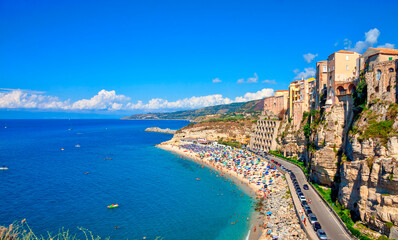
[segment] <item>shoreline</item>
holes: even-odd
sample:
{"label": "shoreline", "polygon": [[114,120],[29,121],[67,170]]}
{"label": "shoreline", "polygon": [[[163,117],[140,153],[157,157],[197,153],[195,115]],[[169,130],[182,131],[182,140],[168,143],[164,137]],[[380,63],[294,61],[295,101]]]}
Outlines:
{"label": "shoreline", "polygon": [[[159,148],[176,154],[184,157],[191,161],[193,161],[198,164],[202,164],[211,169],[224,174],[228,178],[238,185],[242,190],[244,192],[248,195],[255,200],[258,196],[255,192],[259,191],[260,187],[251,183],[246,179],[239,175],[235,172],[227,169],[218,168],[204,159],[201,159],[194,154],[189,152],[186,152],[182,150],[177,146],[172,145],[166,142],[159,144],[155,146]],[[260,240],[263,232],[262,228],[258,228],[254,235],[251,227],[256,226],[263,225],[264,220],[256,210],[253,210],[250,216],[250,227],[245,235],[245,239],[250,240]],[[250,234],[248,238],[247,239],[247,234]]]}

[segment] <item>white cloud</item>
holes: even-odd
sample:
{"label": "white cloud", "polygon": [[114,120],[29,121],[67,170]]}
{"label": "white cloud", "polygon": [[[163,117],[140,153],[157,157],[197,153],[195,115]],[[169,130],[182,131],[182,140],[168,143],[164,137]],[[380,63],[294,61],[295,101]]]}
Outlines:
{"label": "white cloud", "polygon": [[274,80],[263,80],[262,83],[272,84],[276,84],[276,81]]}
{"label": "white cloud", "polygon": [[130,98],[126,96],[117,94],[114,90],[110,91],[104,90],[99,91],[96,95],[89,99],[82,99],[72,103],[70,100],[62,101],[57,97],[50,96],[42,94],[31,93],[31,92],[18,89],[13,89],[0,91],[0,108],[7,109],[41,109],[61,111],[66,110],[78,111],[87,110],[104,110],[108,111],[127,110],[141,110],[182,109],[192,109],[223,104],[227,104],[235,102],[241,102],[259,99],[273,95],[274,90],[269,88],[265,88],[254,93],[246,93],[245,95],[236,97],[232,99],[219,94],[203,96],[195,96],[174,101],[169,101],[165,99],[157,98],[152,99],[145,103],[138,101],[135,103],[129,102]]}
{"label": "white cloud", "polygon": [[308,54],[304,54],[303,57],[307,63],[311,63],[314,58],[318,56],[318,54],[306,53]]}
{"label": "white cloud", "polygon": [[101,109],[116,110],[120,110],[122,105],[120,104],[130,100],[130,98],[123,95],[117,95],[115,91],[114,90],[110,91],[102,90],[96,95],[90,99],[84,99],[77,101],[76,102],[72,104],[71,109],[77,109],[81,110],[86,109]]}
{"label": "white cloud", "polygon": [[26,108],[30,109],[34,108],[41,109],[54,109],[59,108],[63,109],[65,105],[68,105],[69,101],[62,102],[56,97],[49,96],[45,95],[32,93],[28,90],[29,91],[25,91],[20,89],[11,89],[7,90],[3,89],[2,88],[3,92],[0,92],[0,108]]}
{"label": "white cloud", "polygon": [[219,83],[223,81],[218,78],[214,78],[216,79],[212,79],[213,84],[214,83]]}
{"label": "white cloud", "polygon": [[258,81],[258,76],[255,72],[254,74],[254,77],[252,77],[248,78],[246,82],[249,83],[257,83]]}
{"label": "white cloud", "polygon": [[256,92],[257,93],[247,93],[242,97],[237,97],[235,98],[235,102],[242,102],[254,100],[260,99],[271,96],[274,94],[274,90],[269,88],[265,88],[261,90]]}
{"label": "white cloud", "polygon": [[[366,49],[370,47],[373,47],[378,41],[378,39],[380,35],[380,31],[376,28],[374,28],[365,33],[365,40],[356,42],[354,47],[351,47],[352,43],[349,39],[345,39],[344,41],[345,49],[361,53]],[[385,45],[380,45],[377,47],[384,48],[394,48],[394,44],[388,43],[383,44]]]}
{"label": "white cloud", "polygon": [[394,49],[395,48],[395,44],[387,43],[383,45],[378,45],[377,48],[383,48]]}
{"label": "white cloud", "polygon": [[314,68],[310,67],[308,68],[304,68],[304,71],[299,72],[301,71],[298,69],[296,69],[293,71],[296,75],[294,79],[297,80],[301,80],[302,78],[305,79],[315,76],[316,70]]}
{"label": "white cloud", "polygon": [[258,81],[258,76],[255,72],[254,75],[254,77],[251,77],[247,78],[246,82],[243,78],[237,80],[238,85],[239,84],[246,83],[257,83]]}

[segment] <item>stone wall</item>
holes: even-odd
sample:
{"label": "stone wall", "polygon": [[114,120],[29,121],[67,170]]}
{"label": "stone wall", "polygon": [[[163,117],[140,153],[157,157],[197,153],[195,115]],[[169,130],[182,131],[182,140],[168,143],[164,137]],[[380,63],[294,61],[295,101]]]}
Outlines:
{"label": "stone wall", "polygon": [[[387,61],[374,64],[372,71],[365,74],[366,82],[367,82],[368,102],[376,99],[391,102],[398,102],[397,92],[398,78],[397,72],[398,68],[398,60],[393,61]],[[380,75],[380,79],[378,79],[378,71]]]}

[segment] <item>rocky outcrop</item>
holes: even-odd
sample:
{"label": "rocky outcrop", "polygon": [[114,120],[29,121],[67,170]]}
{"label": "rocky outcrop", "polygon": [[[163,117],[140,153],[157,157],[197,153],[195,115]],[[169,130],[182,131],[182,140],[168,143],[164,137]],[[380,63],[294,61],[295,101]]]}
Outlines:
{"label": "rocky outcrop", "polygon": [[349,161],[343,162],[340,172],[340,183],[338,196],[339,202],[347,208],[352,210],[355,215],[375,230],[381,230],[384,234],[394,233],[391,229],[395,229],[398,224],[398,139],[397,135],[398,131],[396,105],[390,104],[377,103],[372,105],[369,109],[364,111],[354,125],[353,130],[348,136],[346,151]]}
{"label": "rocky outcrop", "polygon": [[175,134],[176,132],[176,130],[172,130],[168,128],[164,129],[162,129],[158,127],[152,127],[145,129],[145,131],[152,132],[166,133],[171,134]]}
{"label": "rocky outcrop", "polygon": [[238,140],[250,138],[250,135],[254,132],[255,122],[248,120],[244,120],[240,121],[210,121],[200,122],[195,124],[191,123],[191,124],[179,130],[175,133],[173,139],[169,142],[179,142],[180,139],[185,138],[208,139],[206,140],[216,141],[222,139],[234,138]]}
{"label": "rocky outcrop", "polygon": [[295,157],[299,159],[304,158],[305,154],[305,137],[303,132],[302,127],[298,130],[295,129],[292,122],[287,119],[282,121],[278,130],[278,134],[276,139],[277,141],[277,146],[276,148],[280,150],[283,155],[287,157]]}
{"label": "rocky outcrop", "polygon": [[[320,184],[332,187],[336,192],[339,203],[351,211],[353,217],[361,220],[370,227],[391,237],[398,232],[398,104],[379,101],[371,102],[354,121],[349,101],[336,104],[323,113],[315,112],[309,114],[309,118],[303,121],[298,131],[294,131],[287,121],[282,122],[278,136],[278,147],[285,156],[295,156],[300,157],[307,162],[311,180]],[[310,128],[305,138],[305,127]]]}

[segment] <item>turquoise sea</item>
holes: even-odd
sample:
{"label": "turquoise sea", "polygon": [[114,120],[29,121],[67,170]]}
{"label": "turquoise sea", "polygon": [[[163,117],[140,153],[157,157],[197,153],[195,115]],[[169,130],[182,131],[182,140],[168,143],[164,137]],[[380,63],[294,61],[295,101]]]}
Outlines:
{"label": "turquoise sea", "polygon": [[[75,120],[0,120],[0,166],[5,165],[10,169],[5,171],[0,171],[0,226],[25,219],[36,233],[44,234],[48,231],[55,233],[62,227],[69,229],[73,233],[79,234],[77,227],[83,227],[104,238],[108,236],[112,239],[155,239],[158,235],[165,239],[214,240],[224,240],[245,239],[250,223],[245,219],[252,214],[254,201],[246,194],[240,197],[242,192],[234,185],[219,178],[207,168],[202,168],[197,164],[166,151],[156,148],[155,145],[171,138],[169,134],[145,132],[144,128],[156,126],[163,128],[179,129],[189,123],[185,121],[159,121],[93,120]],[[121,207],[114,209],[107,209],[107,205],[118,203]],[[238,220],[236,224],[230,225]]]}

